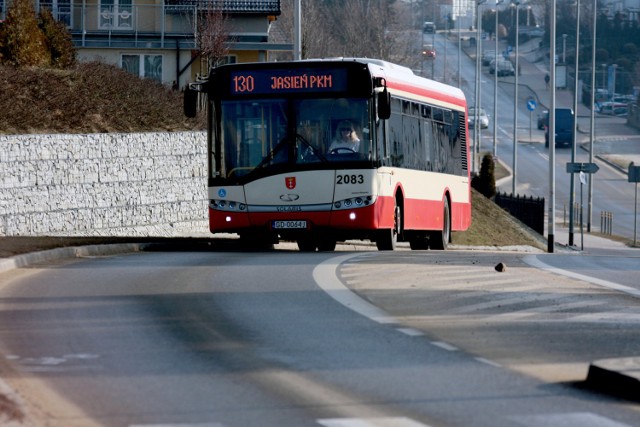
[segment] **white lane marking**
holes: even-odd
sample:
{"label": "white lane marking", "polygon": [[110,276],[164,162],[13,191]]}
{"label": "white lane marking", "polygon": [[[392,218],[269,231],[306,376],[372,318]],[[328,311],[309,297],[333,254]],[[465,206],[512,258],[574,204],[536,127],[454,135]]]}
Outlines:
{"label": "white lane marking", "polygon": [[133,424],[128,427],[225,427],[225,424],[215,423],[203,423],[189,424],[181,423],[179,424]]}
{"label": "white lane marking", "polygon": [[440,348],[450,351],[458,351],[458,348],[452,345],[445,342],[437,341],[431,341],[431,345],[432,344]]}
{"label": "white lane marking", "polygon": [[475,360],[484,364],[486,364],[495,367],[501,368],[502,366],[501,364],[497,363],[485,358],[480,357],[476,357]]}
{"label": "white lane marking", "polygon": [[396,328],[398,331],[406,335],[411,336],[423,336],[424,334],[423,332],[417,329],[413,328]]}
{"label": "white lane marking", "polygon": [[427,425],[405,417],[389,417],[387,418],[343,418],[321,419],[316,420],[318,423],[326,427],[430,427]]}
{"label": "white lane marking", "polygon": [[640,297],[640,290],[608,281],[583,275],[551,266],[542,261],[535,255],[528,255],[523,258],[523,261],[533,267],[545,270],[557,274],[591,283],[603,287],[623,292],[636,297]]}
{"label": "white lane marking", "polygon": [[557,413],[555,414],[523,416],[514,416],[509,418],[521,425],[533,427],[543,426],[548,427],[631,427],[630,425],[617,422],[593,413]]}
{"label": "white lane marking", "polygon": [[318,265],[313,271],[313,277],[317,285],[336,301],[348,308],[378,323],[385,324],[390,324],[397,323],[396,319],[377,307],[366,301],[358,296],[349,289],[338,279],[336,271],[340,264],[359,256],[359,254],[351,254],[342,256],[331,258]]}

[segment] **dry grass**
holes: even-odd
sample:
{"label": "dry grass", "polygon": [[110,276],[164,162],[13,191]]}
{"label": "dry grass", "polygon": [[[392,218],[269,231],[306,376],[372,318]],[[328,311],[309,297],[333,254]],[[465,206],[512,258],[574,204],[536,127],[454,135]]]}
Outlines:
{"label": "dry grass", "polygon": [[114,66],[94,62],[79,64],[73,71],[35,68],[16,68],[9,66],[0,66],[0,130],[0,134],[128,132],[141,131],[171,131],[204,129],[204,120],[189,120],[182,113],[182,94],[148,79],[141,79]]}
{"label": "dry grass", "polygon": [[453,234],[453,243],[461,245],[504,247],[502,246],[530,246],[545,250],[546,246],[542,236],[538,235],[515,219],[505,211],[473,189],[472,196],[472,225],[467,231]]}
{"label": "dry grass", "polygon": [[0,423],[4,421],[11,422],[21,422],[24,420],[25,416],[22,410],[18,404],[8,397],[0,393]]}

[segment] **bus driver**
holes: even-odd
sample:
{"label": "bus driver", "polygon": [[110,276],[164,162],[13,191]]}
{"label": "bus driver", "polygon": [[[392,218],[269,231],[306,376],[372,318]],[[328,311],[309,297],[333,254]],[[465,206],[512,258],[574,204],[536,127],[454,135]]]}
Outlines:
{"label": "bus driver", "polygon": [[336,129],[336,135],[329,148],[329,153],[341,152],[358,152],[360,141],[351,122],[347,120],[343,120],[338,125]]}

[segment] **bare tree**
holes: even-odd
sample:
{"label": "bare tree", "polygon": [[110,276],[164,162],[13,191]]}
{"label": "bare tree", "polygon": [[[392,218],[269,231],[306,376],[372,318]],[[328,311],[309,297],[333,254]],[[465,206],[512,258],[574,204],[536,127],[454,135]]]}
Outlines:
{"label": "bare tree", "polygon": [[227,16],[223,12],[221,6],[220,8],[210,9],[201,15],[196,38],[198,47],[203,58],[205,58],[210,66],[218,65],[229,53],[230,33],[230,27]]}
{"label": "bare tree", "polygon": [[[404,3],[391,0],[302,0],[302,57],[306,59],[313,58],[342,57],[365,57],[381,59],[412,67],[419,61],[419,48],[415,44],[416,35],[410,27],[411,14],[402,9],[407,7]],[[288,40],[293,40],[293,1],[282,2],[282,13],[277,24],[286,32]]]}

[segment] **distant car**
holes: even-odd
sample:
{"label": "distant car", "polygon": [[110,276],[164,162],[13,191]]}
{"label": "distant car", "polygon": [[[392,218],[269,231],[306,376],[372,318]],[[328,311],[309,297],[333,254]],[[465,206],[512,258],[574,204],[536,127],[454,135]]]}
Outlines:
{"label": "distant car", "polygon": [[[485,129],[489,127],[489,120],[488,116],[486,112],[483,108],[478,108],[478,118],[480,125],[480,129]],[[474,128],[475,126],[476,113],[475,112],[475,107],[471,107],[469,110],[468,123],[470,128]]]}
{"label": "distant car", "polygon": [[491,61],[489,68],[490,75],[497,72],[497,77],[506,76],[511,76],[515,75],[515,70],[511,61],[504,59],[497,58]]}
{"label": "distant car", "polygon": [[544,128],[548,126],[548,114],[549,114],[548,110],[543,110],[538,116],[537,123],[537,128],[540,130],[546,129]]}
{"label": "distant car", "polygon": [[482,59],[482,65],[486,65],[484,66],[490,65],[491,61],[495,60],[496,58],[496,51],[494,50],[486,50],[483,52]]}
{"label": "distant car", "polygon": [[619,102],[603,102],[598,104],[598,111],[600,114],[620,116],[626,116],[628,113],[628,108],[629,110],[628,104]]}
{"label": "distant car", "polygon": [[436,27],[434,23],[432,22],[426,21],[428,22],[424,22],[423,28],[423,32],[427,34],[430,34],[435,33],[436,29]]}
{"label": "distant car", "polygon": [[422,55],[427,58],[434,59],[436,58],[436,51],[433,45],[427,44],[429,45],[424,45],[422,51]]}

